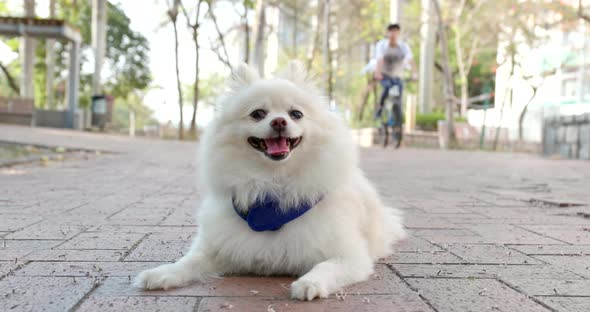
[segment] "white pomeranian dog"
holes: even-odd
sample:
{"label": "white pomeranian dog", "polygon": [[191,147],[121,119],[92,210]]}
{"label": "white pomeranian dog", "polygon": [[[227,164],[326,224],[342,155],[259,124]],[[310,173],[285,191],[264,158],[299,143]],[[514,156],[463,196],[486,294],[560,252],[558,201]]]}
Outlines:
{"label": "white pomeranian dog", "polygon": [[292,62],[273,79],[261,79],[255,70],[244,64],[235,71],[228,85],[229,92],[218,103],[216,115],[203,136],[200,149],[200,174],[203,199],[198,215],[198,232],[189,252],[176,262],[141,272],[135,280],[135,286],[144,289],[169,289],[224,274],[295,275],[299,277],[290,287],[292,299],[311,300],[318,297],[324,298],[350,284],[367,280],[374,271],[374,261],[391,253],[393,243],[405,237],[399,211],[383,205],[375,189],[359,169],[357,151],[346,124],[338,114],[330,111],[326,101],[315,88],[301,62]]}

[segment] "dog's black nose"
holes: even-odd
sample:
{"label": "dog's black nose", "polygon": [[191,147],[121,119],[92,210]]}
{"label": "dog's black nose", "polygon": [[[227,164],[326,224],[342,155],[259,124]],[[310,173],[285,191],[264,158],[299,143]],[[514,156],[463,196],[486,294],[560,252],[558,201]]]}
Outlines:
{"label": "dog's black nose", "polygon": [[278,132],[282,131],[286,128],[287,124],[286,118],[278,117],[271,121],[270,125],[274,130]]}

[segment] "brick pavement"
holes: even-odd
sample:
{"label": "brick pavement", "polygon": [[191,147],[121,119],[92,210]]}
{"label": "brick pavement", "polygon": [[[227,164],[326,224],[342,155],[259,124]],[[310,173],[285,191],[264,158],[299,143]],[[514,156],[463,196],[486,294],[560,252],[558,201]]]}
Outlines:
{"label": "brick pavement", "polygon": [[32,164],[0,169],[0,310],[13,311],[400,311],[590,311],[590,193],[590,167],[588,162],[548,160],[531,155],[403,149],[398,151],[375,149],[362,151],[363,166],[390,205],[404,209],[410,237],[398,247],[398,253],[380,262],[369,282],[357,284],[330,298],[309,303],[291,301],[288,296],[289,277],[266,278],[249,276],[233,276],[172,291],[139,291],[131,287],[131,279],[140,270],[177,259],[185,252],[195,229],[192,210],[197,208],[199,193],[194,183],[195,144],[96,135],[55,130],[0,126],[0,141],[15,141],[101,150],[103,154],[64,162],[52,162],[45,166]]}

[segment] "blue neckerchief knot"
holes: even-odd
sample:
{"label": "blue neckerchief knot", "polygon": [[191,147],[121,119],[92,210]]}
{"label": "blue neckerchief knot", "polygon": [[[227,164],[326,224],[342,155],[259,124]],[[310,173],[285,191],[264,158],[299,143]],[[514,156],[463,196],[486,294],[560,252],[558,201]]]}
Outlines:
{"label": "blue neckerchief knot", "polygon": [[235,212],[244,220],[246,221],[251,229],[258,232],[267,231],[276,231],[289,222],[294,220],[302,215],[312,208],[322,199],[321,197],[314,202],[310,202],[306,201],[301,203],[295,207],[289,207],[286,209],[280,209],[279,206],[280,203],[278,199],[267,195],[265,197],[257,199],[249,208],[247,212],[240,211],[237,206],[234,200],[232,200]]}

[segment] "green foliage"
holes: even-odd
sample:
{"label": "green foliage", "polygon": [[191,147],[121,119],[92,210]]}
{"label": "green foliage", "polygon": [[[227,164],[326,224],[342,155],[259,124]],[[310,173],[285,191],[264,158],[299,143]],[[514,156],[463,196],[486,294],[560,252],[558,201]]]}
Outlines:
{"label": "green foliage", "polygon": [[360,32],[362,38],[369,42],[374,42],[384,37],[386,27],[389,23],[389,8],[390,0],[362,0],[360,6],[361,7],[360,14],[361,20],[364,21],[362,27],[357,28]]}
{"label": "green foliage", "polygon": [[[430,113],[422,114],[416,114],[416,125],[420,130],[427,131],[436,131],[438,126],[438,121],[447,119],[443,111],[438,110]],[[467,120],[463,117],[457,117],[457,115],[454,119],[455,122],[464,122]]]}
{"label": "green foliage", "polygon": [[[219,74],[214,74],[204,79],[200,79],[199,84],[199,105],[213,105],[214,100],[222,93],[225,85],[226,78]],[[194,91],[193,84],[185,84],[183,87],[183,93],[185,100],[184,105],[192,105],[192,100],[194,96]]]}
{"label": "green foliage", "polygon": [[120,7],[113,5],[109,3],[108,14],[108,20],[107,45],[106,58],[113,72],[106,85],[107,90],[115,97],[124,97],[136,89],[142,90],[148,87],[151,81],[151,77],[148,65],[149,61],[148,55],[149,51],[149,46],[146,38],[141,34],[132,30],[129,26],[131,21],[125,14]]}
{"label": "green foliage", "polygon": [[244,0],[243,2],[244,6],[248,9],[254,9],[255,7],[255,1],[253,0]]}
{"label": "green foliage", "polygon": [[130,93],[126,98],[116,98],[114,105],[113,126],[118,129],[129,129],[129,115],[131,110],[135,111],[135,125],[136,129],[141,129],[146,126],[151,125],[158,124],[158,121],[153,118],[153,111],[148,107],[143,104],[141,95]]}
{"label": "green foliage", "polygon": [[[107,39],[107,48],[105,58],[106,65],[110,70],[111,75],[105,79],[104,93],[120,98],[125,98],[135,90],[143,90],[150,84],[151,80],[148,55],[149,47],[147,40],[143,35],[130,29],[130,20],[119,6],[109,3],[107,21],[108,26]],[[56,4],[56,18],[65,20],[75,28],[79,30],[82,36],[82,51],[90,50],[91,32],[91,8],[90,1],[58,0]],[[46,66],[45,61],[46,49],[45,40],[37,40],[34,80],[35,103],[44,108],[46,93]],[[57,41],[54,47],[56,52],[55,67],[55,85],[66,85],[69,51],[67,43]],[[92,74],[81,72],[80,79],[80,106],[85,107],[90,106]],[[21,69],[20,62],[17,60],[10,64],[11,74],[15,77],[19,77]],[[14,51],[18,51],[19,43],[18,37],[2,41]],[[88,67],[93,68],[92,64],[88,64],[87,53],[81,53],[81,68]],[[6,83],[0,79],[0,91],[6,89]],[[6,12],[6,6],[0,2],[0,12]],[[63,102],[63,98],[56,98],[56,102]]]}

